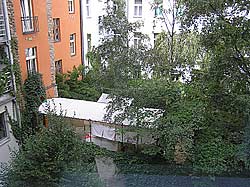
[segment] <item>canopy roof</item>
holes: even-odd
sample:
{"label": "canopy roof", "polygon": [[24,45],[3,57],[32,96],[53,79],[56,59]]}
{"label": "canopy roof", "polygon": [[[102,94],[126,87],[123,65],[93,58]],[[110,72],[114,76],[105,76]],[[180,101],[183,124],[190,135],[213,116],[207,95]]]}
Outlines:
{"label": "canopy roof", "polygon": [[[81,100],[72,99],[64,98],[54,98],[46,100],[39,108],[39,112],[43,114],[47,114],[48,112],[52,112],[58,115],[62,114],[66,117],[78,119],[95,121],[99,122],[103,122],[107,123],[106,119],[105,121],[105,116],[108,112],[107,111],[108,104],[107,100],[107,95],[104,96],[102,95],[103,98],[96,102]],[[162,111],[158,109],[146,108],[141,110],[146,111],[144,112],[148,111],[156,113],[156,117],[155,115],[153,121],[152,118],[145,118],[145,121],[150,122],[154,121],[162,115]],[[109,123],[114,123],[115,121],[115,116],[122,113],[122,111],[118,111],[114,113],[109,121]],[[132,121],[124,120],[122,125],[129,125]]]}

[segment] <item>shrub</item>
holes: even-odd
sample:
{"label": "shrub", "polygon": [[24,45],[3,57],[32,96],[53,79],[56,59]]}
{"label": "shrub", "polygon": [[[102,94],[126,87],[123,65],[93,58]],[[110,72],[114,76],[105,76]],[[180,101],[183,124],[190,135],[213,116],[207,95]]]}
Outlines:
{"label": "shrub", "polygon": [[94,162],[96,152],[96,146],[87,143],[83,143],[73,130],[69,125],[65,123],[62,117],[58,117],[51,115],[49,118],[49,124],[48,128],[42,128],[40,131],[26,139],[19,152],[15,154],[15,156],[9,167],[7,181],[6,181],[8,185],[13,185],[12,183],[18,184],[22,183],[29,184],[39,181],[40,182],[57,182],[66,170],[71,170],[75,169],[83,164],[88,163]]}

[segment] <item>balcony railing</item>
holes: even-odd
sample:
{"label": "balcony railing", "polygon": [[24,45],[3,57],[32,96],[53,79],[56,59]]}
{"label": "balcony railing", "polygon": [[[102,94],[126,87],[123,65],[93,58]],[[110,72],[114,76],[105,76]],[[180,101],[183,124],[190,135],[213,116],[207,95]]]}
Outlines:
{"label": "balcony railing", "polygon": [[12,82],[11,79],[12,81],[11,73],[9,72],[4,74],[8,77],[7,78],[6,86],[4,92],[5,93],[7,93],[13,90],[11,89],[13,88],[12,86]]}
{"label": "balcony railing", "polygon": [[0,42],[5,42],[6,40],[6,33],[5,22],[4,15],[2,11],[0,11]]}
{"label": "balcony railing", "polygon": [[23,34],[28,34],[38,32],[39,30],[38,17],[36,16],[32,17],[21,17],[22,27]]}

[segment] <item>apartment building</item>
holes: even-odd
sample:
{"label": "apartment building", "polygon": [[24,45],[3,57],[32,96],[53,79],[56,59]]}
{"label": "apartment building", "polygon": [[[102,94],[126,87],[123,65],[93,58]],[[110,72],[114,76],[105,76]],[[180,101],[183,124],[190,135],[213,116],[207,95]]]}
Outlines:
{"label": "apartment building", "polygon": [[[162,32],[167,30],[166,25],[164,21],[163,14],[160,7],[164,9],[167,5],[166,0],[163,0],[159,7],[152,8],[153,2],[155,0],[125,0],[126,4],[126,9],[125,11],[127,15],[128,21],[131,22],[139,21],[143,23],[143,25],[134,35],[131,45],[135,45],[138,43],[138,39],[135,34],[139,33],[146,34],[150,40],[149,45],[154,46],[154,43],[158,34]],[[103,37],[101,32],[99,32],[99,22],[101,18],[105,13],[105,8],[107,4],[107,0],[82,0],[82,24],[83,46],[84,60],[85,66],[89,66],[88,60],[86,56],[87,52],[100,44],[100,39]]]}
{"label": "apartment building", "polygon": [[19,54],[22,78],[24,82],[29,73],[38,72],[42,74],[48,97],[57,97],[57,89],[55,80],[55,76],[57,72],[63,73],[72,70],[73,66],[78,66],[82,64],[81,55],[81,43],[80,10],[80,4],[79,0],[15,0],[14,4],[15,20],[19,46]]}
{"label": "apartment building", "polygon": [[9,6],[10,4],[11,0],[0,0],[0,163],[7,163],[10,159],[10,155],[11,151],[17,150],[18,146],[12,132],[11,127],[9,121],[9,116],[13,119],[18,120],[18,109],[15,98],[15,90],[14,75],[12,71],[8,68],[13,64],[13,57],[11,48],[10,44],[11,38],[10,31],[9,16],[12,14],[7,10],[11,10],[12,7],[10,5],[7,9],[7,1]]}
{"label": "apartment building", "polygon": [[65,73],[70,70],[71,70],[73,66],[78,66],[82,63],[81,30],[81,19],[80,4],[80,0],[52,0],[52,7],[53,29],[53,38],[55,54],[54,58],[56,71],[61,73]]}

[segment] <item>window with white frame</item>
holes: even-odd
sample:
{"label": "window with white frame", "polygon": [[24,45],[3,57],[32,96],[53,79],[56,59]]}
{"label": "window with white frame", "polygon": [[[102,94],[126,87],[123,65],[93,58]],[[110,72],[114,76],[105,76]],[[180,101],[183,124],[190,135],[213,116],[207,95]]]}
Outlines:
{"label": "window with white frame", "polygon": [[76,34],[74,33],[75,34],[70,34],[70,55],[73,56],[76,54]]}
{"label": "window with white frame", "polygon": [[92,46],[91,41],[91,34],[88,33],[87,36],[87,51],[90,51],[91,49],[91,44]]}
{"label": "window with white frame", "polygon": [[61,38],[60,37],[60,19],[58,18],[53,18],[53,38],[54,42],[59,42]]}
{"label": "window with white frame", "polygon": [[87,17],[91,17],[90,3],[90,0],[86,0],[86,15]]}
{"label": "window with white frame", "polygon": [[8,138],[8,130],[7,125],[5,112],[1,113],[0,114],[0,144],[1,142],[1,141],[7,138]]}
{"label": "window with white frame", "polygon": [[25,49],[26,59],[26,64],[28,73],[33,73],[37,72],[37,60],[36,51],[36,47],[32,47],[34,48],[27,48]]}
{"label": "window with white frame", "polygon": [[62,59],[55,61],[55,65],[56,73],[63,73],[62,68]]}
{"label": "window with white frame", "polygon": [[134,0],[134,17],[142,17],[142,0]]}
{"label": "window with white frame", "polygon": [[68,9],[69,13],[74,13],[75,9],[74,11],[74,0],[68,0]]}
{"label": "window with white frame", "polygon": [[25,33],[33,32],[34,30],[34,21],[33,12],[32,1],[30,0],[22,0],[20,1],[21,9],[21,19],[23,31]]}
{"label": "window with white frame", "polygon": [[141,40],[140,33],[134,33],[134,47],[137,48],[139,47],[139,44],[140,46],[142,41]]}

